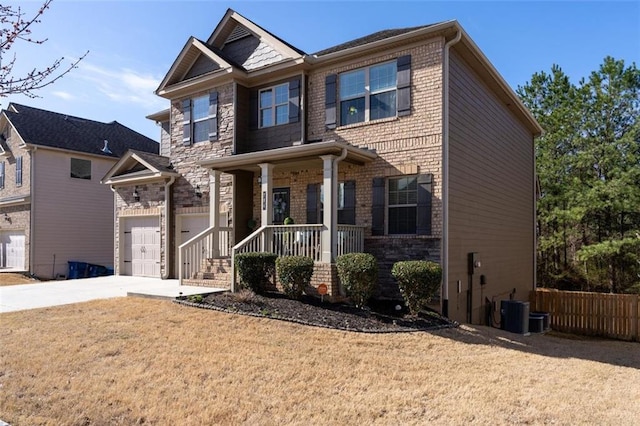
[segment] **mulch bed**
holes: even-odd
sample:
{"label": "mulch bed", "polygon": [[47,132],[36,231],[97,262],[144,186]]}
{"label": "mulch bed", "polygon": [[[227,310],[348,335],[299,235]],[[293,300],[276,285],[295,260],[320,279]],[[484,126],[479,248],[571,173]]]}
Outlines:
{"label": "mulch bed", "polygon": [[180,304],[232,313],[289,321],[307,325],[341,330],[374,333],[404,332],[434,330],[443,328],[458,327],[457,323],[441,316],[435,311],[425,310],[414,316],[408,315],[403,307],[396,301],[371,301],[371,308],[360,309],[347,303],[337,303],[323,302],[316,297],[304,295],[300,300],[289,299],[281,293],[274,292],[261,295],[245,292],[238,293],[221,293],[208,296],[201,301],[185,297],[175,300]]}

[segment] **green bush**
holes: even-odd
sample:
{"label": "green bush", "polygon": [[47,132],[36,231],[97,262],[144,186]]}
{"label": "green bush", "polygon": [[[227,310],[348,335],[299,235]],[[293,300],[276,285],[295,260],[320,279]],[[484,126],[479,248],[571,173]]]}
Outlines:
{"label": "green bush", "polygon": [[285,294],[289,297],[296,299],[301,297],[306,286],[310,284],[311,278],[313,274],[314,263],[312,258],[304,256],[283,256],[276,259],[276,271],[278,279],[283,288]]}
{"label": "green bush", "polygon": [[439,264],[429,261],[401,261],[395,263],[392,268],[392,274],[397,281],[401,292],[412,314],[417,314],[422,305],[426,304],[439,290],[442,277],[442,270]]}
{"label": "green bush", "polygon": [[274,275],[275,269],[276,254],[263,252],[251,252],[235,255],[235,266],[242,286],[250,289],[257,293],[263,293],[266,289]]}
{"label": "green bush", "polygon": [[336,263],[338,276],[348,296],[353,300],[357,307],[363,307],[372,295],[377,286],[378,271],[377,262],[373,255],[365,253],[349,253],[338,257]]}

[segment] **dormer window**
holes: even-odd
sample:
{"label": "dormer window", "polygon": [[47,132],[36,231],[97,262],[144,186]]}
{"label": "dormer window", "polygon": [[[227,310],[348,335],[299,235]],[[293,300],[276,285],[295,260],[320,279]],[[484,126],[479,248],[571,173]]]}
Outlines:
{"label": "dormer window", "polygon": [[263,89],[259,91],[259,127],[262,128],[289,123],[289,84],[285,83],[280,85]]}

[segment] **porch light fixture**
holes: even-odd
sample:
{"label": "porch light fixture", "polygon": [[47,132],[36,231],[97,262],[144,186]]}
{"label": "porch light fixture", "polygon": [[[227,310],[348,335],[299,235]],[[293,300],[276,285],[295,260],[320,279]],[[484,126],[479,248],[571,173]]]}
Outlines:
{"label": "porch light fixture", "polygon": [[133,195],[134,199],[136,202],[140,201],[140,196],[138,192],[137,186],[134,187]]}
{"label": "porch light fixture", "polygon": [[261,184],[262,183],[262,179],[261,176],[258,176],[257,181],[258,184]]}
{"label": "porch light fixture", "polygon": [[195,188],[195,196],[199,198],[201,198],[203,194],[201,189],[199,185],[198,184]]}
{"label": "porch light fixture", "polygon": [[4,220],[10,223],[11,223],[11,219],[8,214],[8,213],[5,212],[4,215]]}

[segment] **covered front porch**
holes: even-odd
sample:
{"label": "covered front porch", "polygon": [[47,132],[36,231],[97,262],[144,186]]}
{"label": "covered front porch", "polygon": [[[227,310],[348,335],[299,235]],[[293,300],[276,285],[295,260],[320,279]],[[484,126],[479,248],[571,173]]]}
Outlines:
{"label": "covered front porch", "polygon": [[[219,223],[218,208],[210,208],[210,227],[179,247],[179,281],[196,277],[204,265],[214,259],[226,259],[231,290],[237,290],[233,261],[236,254],[255,251],[275,253],[280,256],[295,255],[311,257],[317,264],[312,282],[316,285],[324,282],[335,295],[338,291],[334,260],[341,254],[364,251],[365,226],[356,223],[355,210],[355,181],[345,189],[345,172],[338,173],[340,167],[359,170],[377,157],[375,152],[337,141],[326,141],[205,160],[198,163],[210,171],[210,206],[221,206],[221,173],[232,174],[232,187],[231,226]],[[345,220],[344,208],[345,190],[353,199],[352,211]],[[294,191],[284,185],[277,175],[290,177]],[[285,217],[295,218],[295,224],[284,224]],[[306,195],[301,189],[307,188]],[[216,273],[210,271],[209,277]]]}

